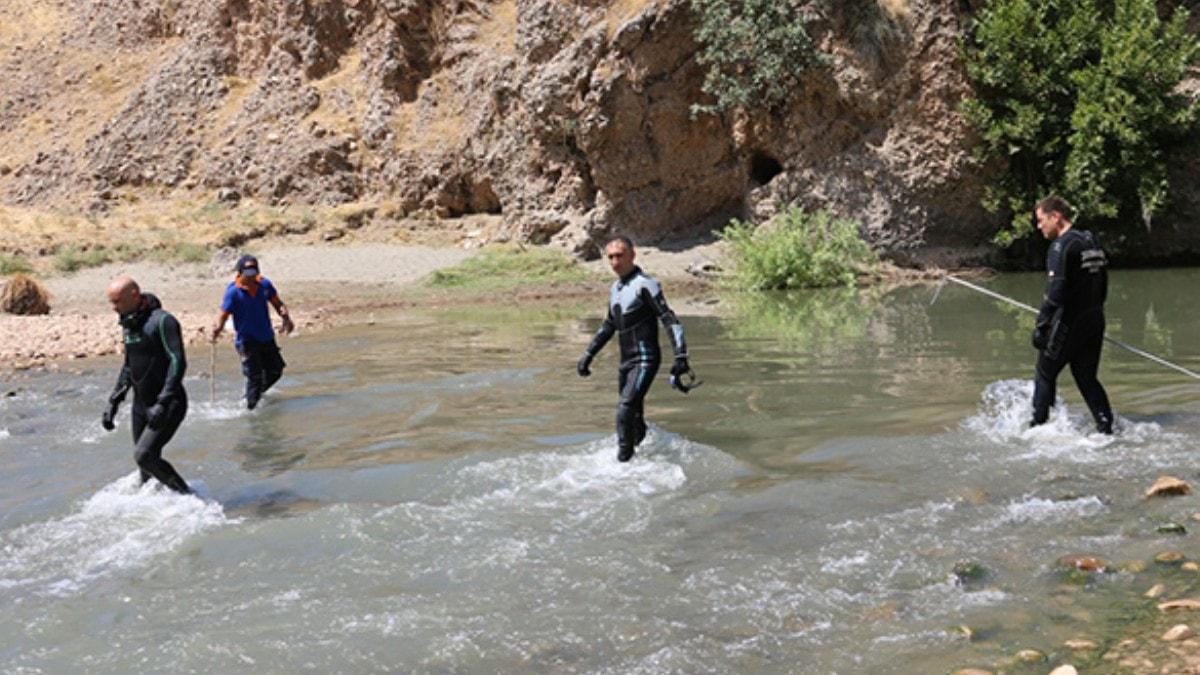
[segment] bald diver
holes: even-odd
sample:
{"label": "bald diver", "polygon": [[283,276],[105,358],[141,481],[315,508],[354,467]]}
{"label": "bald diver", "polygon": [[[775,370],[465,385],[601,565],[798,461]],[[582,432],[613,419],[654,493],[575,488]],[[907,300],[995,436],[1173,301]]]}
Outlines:
{"label": "bald diver", "polygon": [[115,430],[114,419],[128,392],[133,391],[132,424],[135,457],[143,484],[152,476],[168,488],[182,494],[191,494],[191,489],[170,463],[161,458],[163,448],[171,440],[187,413],[188,399],[182,381],[187,367],[179,322],[163,309],[155,295],[141,292],[136,281],[123,275],[113,280],[108,288],[107,297],[122,326],[125,358],[115,386],[102,417],[102,426],[109,431]]}
{"label": "bald diver", "polygon": [[635,252],[633,243],[628,237],[616,236],[605,245],[605,256],[617,279],[611,287],[607,316],[577,364],[577,374],[586,377],[590,375],[590,365],[595,356],[616,333],[620,344],[619,389],[620,395],[616,418],[618,441],[618,461],[627,462],[633,457],[636,447],[645,437],[647,428],[644,419],[644,400],[660,366],[661,355],[655,317],[663,323],[672,347],[675,360],[670,372],[674,378],[690,372],[683,327],[667,305],[659,283],[634,264]]}

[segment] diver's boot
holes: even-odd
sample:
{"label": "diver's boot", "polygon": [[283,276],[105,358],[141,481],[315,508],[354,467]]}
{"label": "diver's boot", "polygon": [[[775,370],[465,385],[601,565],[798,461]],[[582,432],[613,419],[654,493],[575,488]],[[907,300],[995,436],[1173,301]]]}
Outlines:
{"label": "diver's boot", "polygon": [[630,446],[620,446],[618,454],[618,461],[623,463],[631,460],[634,454],[634,447]]}
{"label": "diver's boot", "polygon": [[1097,432],[1107,435],[1113,435],[1113,420],[1111,414],[1102,413],[1096,417],[1096,428]]}

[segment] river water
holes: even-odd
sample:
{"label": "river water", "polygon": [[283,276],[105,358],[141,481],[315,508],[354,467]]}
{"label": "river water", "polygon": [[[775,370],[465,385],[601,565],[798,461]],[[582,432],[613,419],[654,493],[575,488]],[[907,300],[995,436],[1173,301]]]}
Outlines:
{"label": "river water", "polygon": [[[1194,382],[1123,352],[1107,349],[1100,373],[1121,420],[1116,437],[1096,436],[1068,373],[1060,379],[1062,403],[1047,426],[1027,431],[1032,317],[953,286],[930,308],[931,287],[722,298],[705,316],[683,315],[695,367],[706,383],[686,397],[656,382],[646,409],[653,429],[631,465],[614,461],[615,345],[610,345],[585,380],[574,375],[574,362],[599,321],[602,304],[521,310],[499,307],[418,312],[282,341],[290,366],[277,391],[253,414],[241,410],[233,354],[220,351],[216,403],[208,403],[208,349],[192,349],[189,418],[165,454],[204,497],[179,497],[136,482],[124,410],[117,433],[103,433],[97,419],[116,372],[115,360],[90,361],[82,374],[37,374],[0,403],[0,672],[284,671],[557,672],[938,672],[996,661],[1029,647],[1061,659],[1064,639],[1113,636],[1155,573],[1123,571],[1075,584],[1054,569],[1062,554],[1092,554],[1121,565],[1170,548],[1194,549],[1194,537],[1157,533],[1161,521],[1192,522],[1198,499],[1144,500],[1143,491],[1163,472],[1194,480],[1200,427],[1200,390]],[[1188,290],[1200,287],[1196,271],[1114,272],[1109,308],[1109,334],[1197,369],[1200,365],[1200,314]],[[1042,276],[1001,276],[987,286],[1036,304]],[[962,560],[980,564],[987,577],[959,584],[951,570]]]}

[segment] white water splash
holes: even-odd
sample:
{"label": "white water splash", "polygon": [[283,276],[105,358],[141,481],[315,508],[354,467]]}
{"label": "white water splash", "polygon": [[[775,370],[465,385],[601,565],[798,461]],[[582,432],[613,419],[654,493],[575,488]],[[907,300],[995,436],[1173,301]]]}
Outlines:
{"label": "white water splash", "polygon": [[1029,450],[1011,458],[1021,461],[1039,458],[1062,458],[1085,461],[1096,458],[1094,451],[1104,449],[1116,443],[1141,444],[1176,436],[1164,433],[1158,424],[1151,422],[1132,422],[1117,415],[1114,426],[1117,434],[1107,435],[1096,432],[1089,412],[1072,419],[1070,410],[1061,397],[1057,397],[1046,424],[1030,427],[1034,385],[1032,381],[1011,379],[991,383],[983,390],[980,412],[964,421],[963,427],[995,443],[1008,445],[1016,441],[1029,446]]}
{"label": "white water splash", "polygon": [[[0,589],[34,587],[37,592],[54,595],[68,595],[79,591],[92,580],[145,565],[155,557],[173,550],[195,534],[227,522],[220,505],[196,496],[178,495],[152,481],[140,486],[140,476],[135,472],[106,486],[81,504],[78,511],[59,519],[24,526],[0,537]],[[198,482],[194,486],[199,494],[207,494],[207,488]]]}

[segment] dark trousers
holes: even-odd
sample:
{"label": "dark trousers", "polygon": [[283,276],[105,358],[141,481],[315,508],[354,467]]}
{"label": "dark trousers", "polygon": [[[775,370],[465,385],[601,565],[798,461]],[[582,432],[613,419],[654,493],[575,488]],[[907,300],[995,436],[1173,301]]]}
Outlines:
{"label": "dark trousers", "polygon": [[266,391],[279,380],[286,365],[275,340],[263,342],[248,340],[244,340],[237,346],[242,365],[242,371],[246,379],[245,396],[248,408],[253,409]]}
{"label": "dark trousers", "polygon": [[619,370],[619,389],[620,395],[616,418],[616,422],[619,445],[618,460],[622,462],[629,461],[634,453],[634,449],[645,437],[647,428],[644,419],[644,399],[656,375],[660,364],[658,359],[623,363]]}
{"label": "dark trousers", "polygon": [[1094,312],[1074,320],[1072,324],[1062,353],[1056,358],[1048,358],[1045,352],[1040,351],[1035,370],[1035,385],[1033,401],[1033,425],[1042,424],[1047,420],[1056,392],[1056,378],[1068,364],[1076,383],[1100,431],[1111,434],[1113,415],[1107,395],[1097,376],[1105,328],[1105,321],[1102,313]]}
{"label": "dark trousers", "polygon": [[143,484],[152,476],[165,486],[179,493],[188,494],[190,490],[187,484],[170,463],[163,459],[161,455],[165,446],[173,437],[186,415],[188,404],[186,395],[182,394],[170,404],[165,418],[157,429],[150,429],[147,423],[146,406],[135,400],[132,409],[132,427],[135,446],[135,460],[139,468]]}

